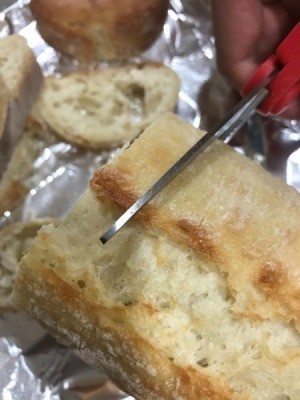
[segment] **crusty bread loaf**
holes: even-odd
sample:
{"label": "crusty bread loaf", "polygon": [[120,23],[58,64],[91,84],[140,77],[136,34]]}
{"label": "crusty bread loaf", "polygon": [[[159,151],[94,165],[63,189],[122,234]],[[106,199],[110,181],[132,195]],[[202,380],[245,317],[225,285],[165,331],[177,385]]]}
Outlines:
{"label": "crusty bread loaf", "polygon": [[180,84],[177,74],[167,67],[159,63],[148,63],[144,64],[135,64],[122,68],[113,68],[90,71],[74,72],[59,78],[54,76],[46,78],[43,90],[38,103],[42,116],[48,125],[60,136],[66,140],[87,148],[95,149],[110,148],[121,145],[135,137],[158,116],[168,111],[172,111],[177,102]]}
{"label": "crusty bread loaf", "polygon": [[34,170],[34,163],[44,145],[44,138],[47,133],[44,127],[36,121],[29,118],[23,131],[19,141],[14,150],[0,182],[0,216],[6,211],[11,211],[17,207],[24,198],[29,189],[27,180],[30,178]]}
{"label": "crusty bread loaf", "polygon": [[29,247],[37,232],[43,225],[53,224],[58,225],[59,221],[53,218],[43,218],[25,222],[19,222],[8,225],[0,230],[0,311],[10,310],[14,309],[13,305],[11,301],[11,296],[13,288],[13,283],[19,267],[19,263],[22,256]]}
{"label": "crusty bread loaf", "polygon": [[9,92],[9,104],[4,133],[0,143],[1,156],[0,165],[1,172],[1,163],[7,162],[13,151],[16,143],[22,131],[31,108],[38,95],[42,81],[42,72],[36,60],[33,52],[23,37],[19,35],[11,35],[0,40],[0,73]]}
{"label": "crusty bread loaf", "polygon": [[200,156],[114,237],[104,246],[99,241],[100,234],[189,148],[201,137],[202,133],[173,115],[166,115],[155,122],[126,150],[96,173],[89,188],[59,228],[47,227],[40,231],[27,254],[22,260],[14,291],[14,301],[36,318],[63,343],[77,348],[86,361],[95,365],[103,365],[111,377],[126,391],[137,399],[196,400],[300,400],[300,336],[299,332],[300,302],[300,198],[298,193],[223,143],[216,143]]}
{"label": "crusty bread loaf", "polygon": [[167,14],[169,0],[96,0],[92,1],[86,0],[77,1],[73,0],[31,0],[30,6],[33,15],[37,22],[37,28],[46,42],[62,53],[83,61],[127,59],[137,55],[148,48],[161,33]]}

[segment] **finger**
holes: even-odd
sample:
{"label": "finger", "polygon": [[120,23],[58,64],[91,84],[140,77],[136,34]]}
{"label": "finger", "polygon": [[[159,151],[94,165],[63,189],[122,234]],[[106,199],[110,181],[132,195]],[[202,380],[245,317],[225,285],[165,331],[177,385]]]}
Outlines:
{"label": "finger", "polygon": [[212,0],[212,10],[217,51],[220,62],[223,60],[230,60],[230,64],[246,60],[251,55],[255,53],[257,44],[261,35],[263,23],[263,8],[260,0]]}
{"label": "finger", "polygon": [[240,93],[246,83],[252,76],[259,66],[259,64],[250,58],[249,60],[242,61],[234,63],[229,63],[229,61],[219,66],[221,72],[227,79],[230,83],[232,87],[236,89]]}
{"label": "finger", "polygon": [[298,98],[294,100],[284,112],[279,115],[280,117],[290,119],[300,120],[300,99],[298,96]]}
{"label": "finger", "polygon": [[277,46],[291,27],[291,22],[287,11],[280,2],[272,0],[252,0],[248,1],[240,0],[213,0],[213,14],[216,42],[218,66],[221,72],[231,83],[238,90],[240,90],[260,64],[274,52]]}

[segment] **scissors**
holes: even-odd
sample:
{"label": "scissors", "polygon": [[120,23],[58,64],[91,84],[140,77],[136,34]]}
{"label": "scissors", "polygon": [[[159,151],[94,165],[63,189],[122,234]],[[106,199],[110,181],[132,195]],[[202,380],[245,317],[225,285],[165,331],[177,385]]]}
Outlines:
{"label": "scissors", "polygon": [[195,144],[145,193],[100,237],[100,241],[104,244],[109,240],[143,207],[152,199],[183,170],[202,152],[216,140],[221,140],[227,143],[231,140],[236,133],[258,109],[263,115],[276,115],[282,112],[300,93],[300,21],[280,44],[272,55],[264,62],[258,68],[250,78],[242,90],[243,99],[230,111],[228,115],[209,131]]}

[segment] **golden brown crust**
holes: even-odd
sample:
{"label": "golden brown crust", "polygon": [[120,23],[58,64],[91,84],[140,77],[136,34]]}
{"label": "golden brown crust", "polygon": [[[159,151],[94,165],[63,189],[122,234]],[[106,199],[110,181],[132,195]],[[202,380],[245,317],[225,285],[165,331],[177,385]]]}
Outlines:
{"label": "golden brown crust", "polygon": [[[223,272],[227,274],[228,285],[235,300],[235,310],[237,314],[250,316],[254,319],[277,318],[287,321],[294,320],[298,325],[300,318],[300,276],[299,272],[300,258],[300,196],[296,192],[252,162],[220,142],[213,146],[180,175],[148,206],[136,217],[148,226],[164,230],[175,240],[193,247]],[[126,151],[115,160],[98,171],[91,182],[91,186],[100,200],[109,199],[126,209],[157,180],[201,135],[197,130],[187,126],[179,119],[172,115],[159,120]],[[200,179],[194,179],[196,174]]]}
{"label": "golden brown crust", "polygon": [[[17,294],[19,303],[24,305],[27,310],[63,343],[69,346],[75,343],[81,354],[89,363],[93,362],[96,367],[103,367],[118,386],[138,399],[157,399],[174,400],[179,398],[194,400],[232,400],[232,391],[224,381],[218,377],[201,373],[190,367],[183,368],[177,365],[159,350],[158,352],[151,344],[140,337],[129,324],[130,318],[124,318],[125,308],[113,307],[104,307],[87,300],[83,290],[74,281],[74,286],[64,281],[52,270],[36,263],[33,269],[27,265],[25,257],[15,290]],[[44,273],[34,274],[34,268],[40,269]],[[43,241],[47,242],[47,234],[42,233]],[[60,317],[56,311],[60,310]]]}
{"label": "golden brown crust", "polygon": [[85,0],[80,2],[72,0],[55,0],[50,2],[46,0],[32,0],[30,5],[32,13],[37,22],[37,26],[45,41],[55,48],[63,53],[79,59],[90,61],[94,59],[126,59],[137,55],[149,47],[160,34],[167,14],[169,0],[146,0],[142,1],[136,0]]}
{"label": "golden brown crust", "polygon": [[[218,249],[214,244],[212,238],[212,234],[208,229],[203,226],[194,224],[193,222],[186,219],[180,219],[177,221],[172,221],[167,217],[165,218],[154,205],[149,205],[141,210],[135,218],[147,225],[154,227],[158,227],[163,229],[174,239],[195,248],[210,260],[216,262],[220,259],[218,255]],[[104,168],[96,171],[90,183],[99,200],[104,201],[108,199],[112,200],[124,209],[127,209],[138,200],[139,196],[132,188],[128,188],[128,183],[127,179],[129,171],[123,169],[119,171],[112,166],[109,168]]]}

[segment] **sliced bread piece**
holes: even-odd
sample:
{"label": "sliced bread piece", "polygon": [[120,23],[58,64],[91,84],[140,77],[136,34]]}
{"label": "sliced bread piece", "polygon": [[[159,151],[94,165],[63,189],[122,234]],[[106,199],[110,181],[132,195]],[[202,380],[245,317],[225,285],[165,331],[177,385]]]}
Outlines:
{"label": "sliced bread piece", "polygon": [[196,400],[300,400],[300,310],[299,303],[300,281],[300,196],[296,191],[223,143],[215,143],[185,170],[110,241],[104,247],[99,240],[101,233],[188,149],[201,137],[202,133],[175,116],[169,115],[156,121],[126,150],[97,172],[87,191],[60,226],[43,228],[22,260],[14,291],[14,299],[18,305],[35,317],[62,342],[78,349],[86,361],[97,366],[103,365],[111,377],[126,391],[137,399]]}
{"label": "sliced bread piece", "polygon": [[114,68],[91,71],[76,72],[60,77],[46,77],[44,86],[39,103],[42,116],[50,127],[63,139],[87,148],[94,149],[110,148],[119,146],[133,139],[139,134],[157,117],[165,112],[173,110],[177,102],[180,84],[177,74],[167,67],[158,63],[147,63],[120,68]]}
{"label": "sliced bread piece", "polygon": [[0,230],[0,311],[13,310],[14,308],[11,299],[13,285],[19,266],[20,259],[27,250],[38,231],[43,225],[53,224],[58,225],[59,221],[53,218],[43,218],[25,222],[19,222],[8,225]]}
{"label": "sliced bread piece", "polygon": [[45,129],[38,123],[31,119],[28,121],[19,141],[15,148],[10,160],[0,182],[0,216],[6,211],[11,211],[17,207],[24,198],[29,189],[26,180],[33,174],[34,162],[44,145],[43,138],[46,133]]}
{"label": "sliced bread piece", "polygon": [[40,90],[43,77],[41,70],[37,62],[34,54],[24,38],[19,35],[11,35],[0,40],[0,72],[7,88],[8,88],[10,101],[6,120],[4,133],[0,145],[0,176],[1,174],[1,165],[6,164],[11,156],[12,152],[25,124],[27,117],[33,104],[37,97]]}

